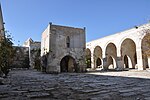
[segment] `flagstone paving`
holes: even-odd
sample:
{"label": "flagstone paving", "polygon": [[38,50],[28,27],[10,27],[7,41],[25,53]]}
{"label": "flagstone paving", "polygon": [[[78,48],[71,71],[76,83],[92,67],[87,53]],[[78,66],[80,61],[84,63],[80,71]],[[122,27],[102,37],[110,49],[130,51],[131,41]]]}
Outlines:
{"label": "flagstone paving", "polygon": [[12,70],[9,74],[8,78],[4,79],[3,81],[4,85],[0,85],[0,100],[150,100],[150,72],[148,71],[139,71],[133,70],[133,71],[111,72],[99,72],[77,73],[71,73],[49,74],[44,74],[44,73],[33,70]]}

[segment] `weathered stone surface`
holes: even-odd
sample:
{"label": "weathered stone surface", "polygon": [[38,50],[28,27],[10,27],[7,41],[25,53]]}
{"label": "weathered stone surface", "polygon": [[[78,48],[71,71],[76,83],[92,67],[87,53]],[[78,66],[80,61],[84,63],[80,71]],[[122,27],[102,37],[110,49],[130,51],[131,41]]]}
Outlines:
{"label": "weathered stone surface", "polygon": [[34,41],[30,38],[26,40],[23,45],[24,47],[28,47],[29,49],[29,55],[30,67],[35,68],[35,59],[37,56],[40,57],[40,55],[38,55],[39,51],[41,48],[41,42],[37,41]]}
{"label": "weathered stone surface", "polygon": [[27,47],[13,46],[14,52],[15,50],[14,55],[12,59],[13,61],[11,65],[12,68],[29,68],[29,48]]}
{"label": "weathered stone surface", "polygon": [[146,98],[143,99],[145,100],[150,100],[150,97],[146,97]]}
{"label": "weathered stone surface", "polygon": [[47,73],[62,72],[84,72],[86,71],[85,58],[85,29],[79,28],[70,27],[66,26],[55,25],[51,23],[47,27],[42,34],[41,49],[42,63],[43,69],[45,68]]}
{"label": "weathered stone surface", "polygon": [[[40,72],[38,72],[34,70],[12,70],[10,73],[8,78],[4,79],[4,84],[6,85],[0,85],[0,100],[30,100],[28,99],[35,100],[87,100],[149,100],[150,92],[150,84],[149,86],[150,80],[150,73],[145,71],[141,73],[141,72],[134,71],[130,72],[131,71],[121,72],[118,74],[122,76],[117,76],[118,72],[109,73],[109,72],[105,73],[105,74],[100,72],[92,73],[71,73],[49,74],[44,74]],[[139,78],[134,77],[134,76],[138,76]],[[142,78],[144,76],[147,78]]]}
{"label": "weathered stone surface", "polygon": [[0,77],[0,85],[3,85],[3,81],[4,79]]}
{"label": "weathered stone surface", "polygon": [[133,69],[144,70],[147,68],[149,68],[150,70],[150,58],[146,52],[149,51],[150,47],[149,45],[150,29],[150,23],[149,23],[142,25],[138,26],[138,28],[133,27],[133,28],[117,33],[112,35],[108,36],[95,40],[86,43],[86,56],[89,61],[88,67],[91,67],[92,69],[96,69],[96,70],[100,68],[104,69],[119,70],[127,69],[127,70],[131,68]]}
{"label": "weathered stone surface", "polygon": [[48,93],[37,92],[33,92],[28,95],[27,96],[27,97],[32,98],[45,97],[51,95]]}
{"label": "weathered stone surface", "polygon": [[126,92],[119,95],[124,96],[125,96],[125,97],[137,95],[135,92]]}

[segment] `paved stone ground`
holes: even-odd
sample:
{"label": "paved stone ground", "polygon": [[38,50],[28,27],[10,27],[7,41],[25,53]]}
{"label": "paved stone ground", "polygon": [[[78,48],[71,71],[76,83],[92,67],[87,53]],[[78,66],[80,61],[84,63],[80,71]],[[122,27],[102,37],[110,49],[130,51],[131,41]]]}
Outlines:
{"label": "paved stone ground", "polygon": [[32,70],[12,70],[9,74],[8,78],[5,79],[4,82],[5,85],[0,85],[0,100],[150,100],[150,72],[146,71],[140,71],[132,70],[134,71],[114,72],[101,72],[79,73],[72,73],[50,74],[46,74]]}

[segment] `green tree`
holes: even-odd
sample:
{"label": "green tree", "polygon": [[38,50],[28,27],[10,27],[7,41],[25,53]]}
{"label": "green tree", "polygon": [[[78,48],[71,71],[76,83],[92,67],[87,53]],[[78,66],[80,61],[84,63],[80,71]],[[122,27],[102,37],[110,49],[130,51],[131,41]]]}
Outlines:
{"label": "green tree", "polygon": [[12,52],[14,52],[13,48],[12,44],[13,46],[11,35],[7,35],[3,37],[0,42],[0,70],[3,71],[1,72],[5,74],[6,77],[9,71],[10,65],[12,61],[12,58],[14,53]]}

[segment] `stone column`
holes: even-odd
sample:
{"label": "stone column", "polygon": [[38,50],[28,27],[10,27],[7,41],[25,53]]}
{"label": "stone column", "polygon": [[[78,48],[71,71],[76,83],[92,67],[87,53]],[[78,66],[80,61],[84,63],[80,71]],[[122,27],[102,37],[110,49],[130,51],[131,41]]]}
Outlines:
{"label": "stone column", "polygon": [[146,66],[143,66],[142,51],[140,47],[139,46],[136,50],[137,56],[137,62],[138,70],[145,70],[146,68]]}
{"label": "stone column", "polygon": [[108,65],[107,67],[107,58],[105,53],[106,51],[105,47],[102,48],[102,52],[103,64],[103,69],[107,69]]}
{"label": "stone column", "polygon": [[105,58],[107,57],[103,58],[103,69],[107,69],[108,65],[107,64],[107,58]]}
{"label": "stone column", "polygon": [[91,68],[94,69],[95,68],[94,63],[94,59],[93,52],[91,52]]}
{"label": "stone column", "polygon": [[122,57],[117,57],[117,61],[116,59],[117,63],[117,70],[123,70],[124,68],[124,63],[122,59]]}
{"label": "stone column", "polygon": [[94,69],[95,68],[94,55],[94,48],[92,48],[91,51],[91,68]]}

